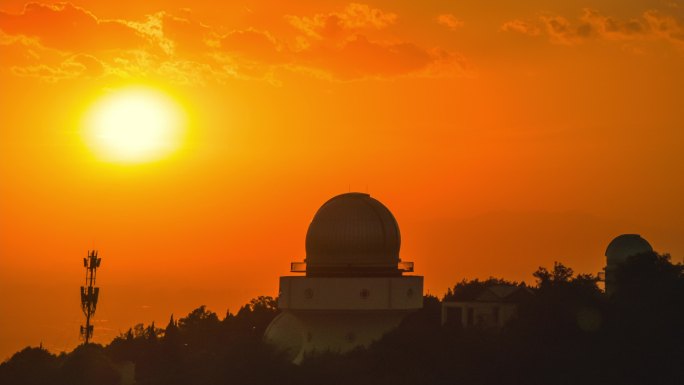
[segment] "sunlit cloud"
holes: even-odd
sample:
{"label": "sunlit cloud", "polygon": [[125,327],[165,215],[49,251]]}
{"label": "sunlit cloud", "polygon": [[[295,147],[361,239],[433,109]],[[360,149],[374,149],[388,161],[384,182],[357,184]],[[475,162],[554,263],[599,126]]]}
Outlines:
{"label": "sunlit cloud", "polygon": [[[398,22],[398,14],[358,3],[350,3],[339,11],[309,15],[282,15],[292,30],[275,34],[271,31],[249,27],[231,30],[228,26],[212,27],[196,19],[189,10],[182,10],[175,14],[163,11],[142,17],[138,20],[102,19],[86,9],[67,3],[48,4],[30,3],[18,15],[0,11],[0,28],[3,37],[0,41],[0,53],[14,59],[5,61],[15,75],[38,77],[50,82],[81,77],[114,76],[122,77],[159,76],[178,83],[192,83],[223,82],[229,79],[261,79],[276,84],[273,73],[278,69],[311,73],[324,78],[343,80],[405,76],[459,76],[464,70],[465,61],[461,55],[439,47],[426,47],[384,32],[381,36],[370,35]],[[445,19],[454,26],[459,22],[455,19]],[[27,54],[32,60],[22,60]]]}
{"label": "sunlit cloud", "polygon": [[451,30],[455,30],[460,28],[464,26],[464,22],[455,16],[451,14],[440,14],[437,18],[437,23],[446,27]]}
{"label": "sunlit cloud", "polygon": [[12,14],[0,11],[0,28],[8,35],[21,35],[36,39],[42,46],[73,52],[88,52],[115,49],[137,48],[146,44],[145,38],[135,29],[120,20],[109,20],[99,19],[87,10],[69,3],[44,4],[40,3],[28,3],[20,14]]}
{"label": "sunlit cloud", "polygon": [[536,24],[517,19],[516,19],[505,22],[501,27],[501,30],[507,32],[515,32],[531,36],[538,36],[541,32],[541,30]]}
{"label": "sunlit cloud", "polygon": [[53,82],[80,77],[88,77],[93,78],[101,76],[106,72],[105,66],[96,58],[90,55],[84,54],[78,54],[69,57],[60,63],[53,65],[40,64],[21,66],[13,66],[12,71],[15,75],[27,77],[37,77],[49,82]]}
{"label": "sunlit cloud", "polygon": [[321,14],[317,14],[311,17],[304,16],[288,15],[285,16],[286,20],[293,26],[306,34],[306,35],[320,39],[326,39],[334,38],[350,30],[361,30],[366,28],[381,29],[396,22],[397,18],[396,14],[371,7],[365,4],[351,3],[341,12],[337,12]]}

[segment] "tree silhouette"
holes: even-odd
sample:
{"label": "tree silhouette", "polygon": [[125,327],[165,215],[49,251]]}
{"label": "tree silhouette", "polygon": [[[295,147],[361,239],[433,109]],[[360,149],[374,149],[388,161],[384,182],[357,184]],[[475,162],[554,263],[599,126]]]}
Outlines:
{"label": "tree silhouette", "polygon": [[519,284],[513,281],[510,281],[500,278],[491,277],[482,281],[478,279],[468,280],[464,279],[458,283],[453,288],[448,288],[446,293],[441,300],[445,301],[470,301],[474,300],[487,288],[498,285],[503,285],[518,286]]}
{"label": "tree silhouette", "polygon": [[267,296],[259,296],[240,308],[236,315],[228,314],[224,321],[224,323],[229,330],[233,330],[241,332],[249,332],[261,339],[261,337],[272,320],[276,317],[279,312],[277,306],[277,302],[273,297]]}
{"label": "tree silhouette", "polygon": [[58,379],[58,383],[62,385],[90,385],[94,384],[103,385],[118,385],[120,380],[120,375],[118,369],[105,353],[102,346],[94,344],[80,345],[66,357],[60,369]]}
{"label": "tree silhouette", "polygon": [[49,384],[55,384],[59,366],[59,362],[58,358],[41,347],[39,348],[28,347],[16,353],[7,361],[0,365],[0,384],[32,385]]}
{"label": "tree silhouette", "polygon": [[[532,298],[521,304],[518,317],[501,330],[455,329],[440,326],[441,303],[437,297],[425,295],[423,308],[404,319],[398,328],[366,348],[359,348],[346,354],[330,352],[308,356],[300,366],[293,365],[262,339],[263,331],[278,312],[274,297],[258,297],[241,307],[236,314],[228,312],[223,320],[203,305],[176,321],[172,315],[165,329],[138,324],[118,336],[105,348],[95,345],[83,346],[57,357],[40,348],[26,348],[0,365],[0,384],[116,384],[119,377],[117,366],[127,361],[135,363],[137,383],[141,385],[288,384],[309,385],[460,384],[679,384],[684,375],[684,330],[684,283],[682,264],[672,264],[668,255],[648,253],[630,258],[615,273],[621,289],[609,298],[598,289],[596,276],[576,273],[557,261],[550,270],[541,266],[533,275],[537,281]],[[515,284],[503,278],[458,282],[444,299],[468,300],[490,285]]]}

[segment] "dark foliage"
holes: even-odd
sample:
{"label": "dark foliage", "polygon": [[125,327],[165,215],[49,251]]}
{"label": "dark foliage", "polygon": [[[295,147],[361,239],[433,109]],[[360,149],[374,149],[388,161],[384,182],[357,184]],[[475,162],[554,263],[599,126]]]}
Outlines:
{"label": "dark foliage", "polygon": [[491,277],[482,281],[478,279],[470,280],[463,280],[455,285],[453,289],[448,287],[447,291],[442,300],[445,301],[470,301],[475,300],[477,296],[481,294],[484,289],[490,287],[500,285],[506,285],[515,286],[524,284],[518,284],[517,282],[509,281],[499,278]]}
{"label": "dark foliage", "polygon": [[[278,312],[274,298],[260,296],[222,320],[203,305],[177,321],[172,317],[165,329],[138,324],[115,339],[106,347],[89,345],[57,357],[40,348],[25,348],[0,366],[0,384],[115,384],[119,381],[117,366],[125,362],[135,363],[136,382],[142,385],[267,384],[338,385],[465,384],[684,384],[684,270],[681,264],[672,264],[667,255],[649,253],[630,258],[616,274],[619,289],[608,299],[599,288],[595,276],[578,274],[558,262],[550,269],[540,267],[533,275],[537,281],[531,297],[520,304],[518,315],[501,330],[441,327],[441,302],[435,296],[425,296],[423,309],[406,317],[399,327],[369,347],[342,354],[329,353],[310,356],[299,366],[289,363],[284,355],[262,341],[264,330]],[[483,281],[460,281],[444,298],[451,300],[473,300],[483,289],[495,285],[517,283],[493,278]]]}
{"label": "dark foliage", "polygon": [[92,384],[107,385],[114,385],[119,384],[120,376],[118,369],[106,354],[104,350],[101,346],[92,344],[79,346],[66,357],[60,368],[57,383],[63,385],[88,385]]}
{"label": "dark foliage", "polygon": [[59,368],[59,359],[43,348],[34,348],[28,347],[16,353],[8,361],[0,365],[0,384],[32,385],[47,384],[53,384]]}

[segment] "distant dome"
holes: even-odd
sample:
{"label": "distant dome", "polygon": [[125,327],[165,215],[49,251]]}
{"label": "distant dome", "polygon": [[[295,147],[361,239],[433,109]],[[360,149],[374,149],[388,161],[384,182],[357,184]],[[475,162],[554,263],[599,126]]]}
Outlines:
{"label": "distant dome", "polygon": [[400,274],[398,270],[400,243],[400,231],[396,220],[388,208],[368,194],[360,193],[346,193],[334,197],[326,202],[316,213],[308,229],[306,237],[306,251],[307,275],[391,275]]}
{"label": "distant dome", "polygon": [[606,250],[605,255],[607,258],[607,264],[610,265],[620,264],[626,261],[628,257],[639,254],[653,251],[651,245],[643,238],[637,234],[624,234],[617,237],[611,241]]}

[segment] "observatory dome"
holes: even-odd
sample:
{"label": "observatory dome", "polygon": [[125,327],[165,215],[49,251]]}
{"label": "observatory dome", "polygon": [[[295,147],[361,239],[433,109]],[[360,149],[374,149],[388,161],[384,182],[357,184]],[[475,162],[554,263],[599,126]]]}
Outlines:
{"label": "observatory dome", "polygon": [[306,265],[307,275],[401,275],[398,269],[400,244],[400,231],[396,220],[388,208],[368,194],[360,193],[346,193],[334,197],[321,206],[314,216],[306,234]]}
{"label": "observatory dome", "polygon": [[639,254],[654,251],[649,243],[649,242],[637,234],[623,234],[613,239],[608,246],[605,253],[608,265],[614,265],[622,263],[626,261],[628,257]]}

